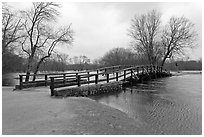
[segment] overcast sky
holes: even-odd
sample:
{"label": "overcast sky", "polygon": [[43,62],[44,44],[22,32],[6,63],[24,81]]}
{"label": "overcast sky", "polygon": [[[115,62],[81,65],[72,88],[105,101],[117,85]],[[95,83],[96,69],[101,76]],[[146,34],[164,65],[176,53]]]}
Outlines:
{"label": "overcast sky", "polygon": [[[153,3],[147,2],[143,3],[139,2],[123,3],[119,2],[109,3],[103,3],[99,2],[95,3],[76,3],[64,2],[60,8],[61,16],[59,17],[57,25],[64,25],[72,23],[72,27],[75,33],[73,46],[70,48],[62,48],[58,50],[63,53],[68,54],[73,57],[74,56],[85,55],[91,59],[94,59],[103,56],[106,52],[115,47],[123,47],[127,48],[129,45],[130,40],[131,40],[127,34],[130,26],[131,20],[135,14],[140,15],[138,14],[146,13],[151,10],[154,9],[162,13],[162,23],[164,24],[168,21],[171,16],[184,16],[191,20],[195,24],[198,35],[197,48],[188,54],[193,59],[199,59],[202,55],[202,3],[166,3],[168,2],[162,3],[155,2]],[[11,5],[17,8],[23,8],[28,7],[31,5],[28,3],[12,3]]]}

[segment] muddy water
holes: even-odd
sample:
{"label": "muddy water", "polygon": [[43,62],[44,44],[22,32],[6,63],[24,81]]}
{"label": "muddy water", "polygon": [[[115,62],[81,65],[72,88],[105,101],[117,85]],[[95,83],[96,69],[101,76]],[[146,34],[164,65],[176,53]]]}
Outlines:
{"label": "muddy water", "polygon": [[202,74],[184,74],[186,75],[175,76],[168,78],[159,79],[149,82],[145,84],[140,84],[130,87],[125,88],[120,92],[116,94],[112,94],[100,96],[90,97],[98,102],[105,104],[118,109],[128,114],[128,116],[134,118],[135,120],[139,119],[147,130],[153,132],[153,134],[181,134],[185,135],[190,134],[202,134]]}

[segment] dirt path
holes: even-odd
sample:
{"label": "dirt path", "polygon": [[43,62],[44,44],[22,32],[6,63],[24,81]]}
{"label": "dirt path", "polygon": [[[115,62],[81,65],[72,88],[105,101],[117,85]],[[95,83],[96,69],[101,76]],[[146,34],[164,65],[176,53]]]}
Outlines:
{"label": "dirt path", "polygon": [[100,135],[109,134],[109,135],[116,134],[150,134],[142,127],[143,125],[140,121],[130,118],[124,113],[116,109],[98,103],[88,98],[82,97],[76,97],[60,98],[50,97],[50,92],[48,88],[32,89],[21,91],[17,91],[13,92],[11,87],[2,87],[2,133],[5,135],[11,134],[14,135],[19,135],[24,134],[31,135],[36,134],[40,135],[45,134],[73,134],[102,134]]}

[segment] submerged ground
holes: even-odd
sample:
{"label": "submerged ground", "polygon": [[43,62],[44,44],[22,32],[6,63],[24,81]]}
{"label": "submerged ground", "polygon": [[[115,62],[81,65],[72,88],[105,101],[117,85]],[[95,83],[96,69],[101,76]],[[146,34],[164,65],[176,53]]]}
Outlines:
{"label": "submerged ground", "polygon": [[143,123],[136,119],[130,118],[126,113],[102,104],[85,97],[76,97],[60,98],[50,97],[50,93],[49,88],[38,88],[28,89],[20,91],[12,91],[14,87],[2,87],[2,135],[18,135],[25,134],[29,135],[38,134],[38,135],[45,134],[99,134],[103,135],[106,134],[151,134],[151,132],[143,128]]}

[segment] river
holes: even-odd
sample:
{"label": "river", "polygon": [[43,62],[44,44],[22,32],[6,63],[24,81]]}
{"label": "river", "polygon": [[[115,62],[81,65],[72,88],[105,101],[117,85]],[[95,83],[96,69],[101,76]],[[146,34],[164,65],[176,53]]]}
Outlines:
{"label": "river", "polygon": [[130,87],[125,87],[122,91],[115,94],[102,95],[98,96],[90,97],[100,103],[107,105],[125,112],[128,116],[140,121],[141,121],[145,128],[150,131],[154,134],[181,135],[202,134],[202,74],[193,74],[187,73],[183,75],[174,76],[166,78],[163,78],[148,82],[144,84],[140,84]]}

